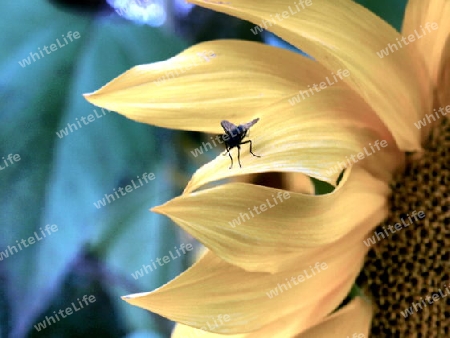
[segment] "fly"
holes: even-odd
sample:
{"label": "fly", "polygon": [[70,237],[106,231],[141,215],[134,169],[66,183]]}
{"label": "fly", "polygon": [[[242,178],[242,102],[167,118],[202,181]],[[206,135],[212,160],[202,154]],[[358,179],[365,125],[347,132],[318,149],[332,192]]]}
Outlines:
{"label": "fly", "polygon": [[[249,129],[260,120],[257,118],[250,122],[237,126],[226,120],[221,121],[221,125],[225,132],[226,133],[220,136],[224,142],[226,147],[226,151],[231,159],[231,166],[228,168],[231,169],[233,165],[233,159],[230,152],[231,148],[238,147],[238,163],[241,168],[240,157],[240,146],[244,144],[250,143],[250,152],[253,156],[258,157],[262,156],[257,155],[252,152],[252,141],[248,140],[243,142],[242,141],[246,136]],[[226,156],[226,153],[222,155]]]}

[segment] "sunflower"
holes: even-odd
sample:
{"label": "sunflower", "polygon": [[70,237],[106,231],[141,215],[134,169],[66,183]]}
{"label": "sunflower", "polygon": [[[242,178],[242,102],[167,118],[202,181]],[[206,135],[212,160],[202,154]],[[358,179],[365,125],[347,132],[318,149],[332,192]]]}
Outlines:
{"label": "sunflower", "polygon": [[[178,323],[173,337],[360,337],[368,336],[411,337],[420,334],[430,337],[449,337],[449,291],[444,284],[449,278],[450,215],[448,207],[450,124],[446,115],[450,110],[448,85],[450,81],[450,0],[409,0],[401,33],[365,8],[349,0],[265,1],[192,1],[192,3],[250,21],[260,28],[266,28],[310,55],[314,60],[286,50],[252,42],[224,40],[201,43],[166,61],[132,68],[86,98],[92,103],[120,113],[137,121],[163,127],[221,134],[220,121],[227,120],[237,124],[260,119],[252,128],[253,149],[261,158],[253,157],[244,147],[241,153],[242,168],[229,169],[229,157],[219,156],[198,170],[187,185],[182,195],[152,210],[170,218],[209,249],[190,269],[155,291],[123,297],[130,303],[160,314]],[[204,187],[217,180],[248,174],[266,175],[283,172],[284,184],[274,187],[242,182]],[[310,177],[335,185],[333,192],[316,196]],[[359,297],[342,304],[356,280],[372,303]],[[217,145],[211,137],[210,148]]]}

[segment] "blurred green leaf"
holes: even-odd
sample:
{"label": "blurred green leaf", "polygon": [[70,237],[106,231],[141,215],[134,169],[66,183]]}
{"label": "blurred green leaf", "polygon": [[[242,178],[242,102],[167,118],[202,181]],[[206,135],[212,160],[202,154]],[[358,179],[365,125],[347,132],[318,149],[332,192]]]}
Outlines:
{"label": "blurred green leaf", "polygon": [[[1,93],[2,133],[0,133],[0,155],[5,156],[11,153],[19,155],[21,160],[0,172],[0,183],[3,191],[0,197],[3,232],[0,243],[2,249],[16,245],[16,250],[20,249],[16,241],[29,238],[45,224],[42,220],[46,202],[45,194],[52,165],[55,136],[53,134],[59,119],[58,110],[65,102],[64,96],[70,84],[70,76],[72,69],[72,57],[82,45],[74,42],[42,58],[23,68],[17,63],[31,52],[37,52],[39,48],[52,42],[69,30],[79,30],[82,35],[87,26],[87,20],[62,14],[56,17],[56,11],[40,0],[35,12],[23,10],[30,4],[26,1],[18,1],[3,7],[0,16],[0,28],[9,34],[3,35],[0,43],[4,46],[0,66],[1,77],[0,82]],[[46,280],[40,280],[36,286],[36,256],[43,244],[59,241],[56,232],[54,236],[15,253],[1,262],[2,273],[6,275],[2,289],[8,291],[10,318],[12,331],[19,337],[24,334],[32,313],[36,313],[44,297],[40,292],[36,292],[41,285],[52,287],[52,283],[46,284]],[[52,268],[52,260],[44,262],[47,271],[60,273]],[[36,16],[46,24],[40,29],[36,29]]]}
{"label": "blurred green leaf", "polygon": [[[67,274],[71,263],[88,245],[118,273],[128,276],[146,262],[146,258],[160,255],[178,242],[173,228],[166,219],[151,214],[148,209],[155,204],[160,204],[174,194],[170,180],[165,173],[176,164],[176,159],[164,157],[157,144],[164,139],[170,144],[171,134],[166,131],[139,124],[112,112],[105,113],[86,102],[82,94],[96,89],[134,65],[167,59],[186,47],[183,43],[157,30],[108,17],[94,19],[63,13],[43,1],[38,1],[31,6],[29,2],[22,0],[3,6],[0,15],[0,27],[4,33],[0,38],[4,52],[0,57],[0,83],[2,131],[0,135],[0,157],[10,154],[20,154],[21,160],[0,172],[0,183],[2,188],[0,212],[4,231],[0,241],[0,251],[32,236],[47,224],[57,224],[58,231],[0,262],[0,272],[5,278],[0,286],[8,292],[9,306],[1,311],[10,311],[11,336],[21,337],[39,320],[38,316],[47,306]],[[94,206],[96,202],[120,187],[124,187],[146,172],[154,172],[156,178],[120,199],[99,209]],[[23,67],[18,62],[52,43],[69,31],[79,31],[80,38]],[[152,281],[142,292],[164,283],[180,269],[180,264],[174,263],[162,269],[163,273],[149,275],[144,281]],[[55,133],[67,127],[68,123],[83,126],[61,138]],[[91,114],[101,116],[86,125],[81,122],[82,117],[86,118]],[[149,321],[144,327],[155,329],[156,324]],[[116,285],[112,285],[110,292],[117,295]],[[114,240],[110,242],[111,228],[114,229]]]}

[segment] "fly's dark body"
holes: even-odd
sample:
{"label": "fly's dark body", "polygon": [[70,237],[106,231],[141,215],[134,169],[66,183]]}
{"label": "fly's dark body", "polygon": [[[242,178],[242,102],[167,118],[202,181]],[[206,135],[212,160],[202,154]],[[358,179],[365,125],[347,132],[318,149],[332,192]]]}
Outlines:
{"label": "fly's dark body", "polygon": [[231,165],[229,169],[231,169],[233,165],[233,159],[230,152],[231,148],[238,147],[238,163],[241,168],[240,157],[240,146],[244,144],[250,143],[250,153],[256,157],[261,157],[252,152],[252,141],[248,140],[243,142],[242,141],[246,136],[249,128],[258,122],[260,118],[256,118],[250,122],[237,126],[230,122],[225,120],[221,121],[221,125],[225,132],[225,134],[221,135],[221,138],[225,144],[227,152],[231,160]]}

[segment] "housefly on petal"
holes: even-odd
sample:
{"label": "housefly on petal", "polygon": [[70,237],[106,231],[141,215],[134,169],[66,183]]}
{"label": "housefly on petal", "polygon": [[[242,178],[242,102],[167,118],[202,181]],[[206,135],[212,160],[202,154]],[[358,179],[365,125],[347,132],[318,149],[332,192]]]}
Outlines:
{"label": "housefly on petal", "polygon": [[262,156],[257,155],[252,152],[252,141],[248,140],[243,142],[242,141],[246,136],[250,128],[259,121],[259,117],[249,122],[238,126],[237,126],[230,122],[225,120],[221,121],[221,125],[225,132],[226,133],[220,136],[225,144],[226,148],[226,153],[222,154],[224,155],[228,154],[231,160],[231,166],[228,168],[231,169],[233,165],[233,159],[230,152],[231,148],[238,147],[238,163],[241,168],[240,157],[240,146],[249,143],[250,145],[250,152],[253,156],[258,157]]}

